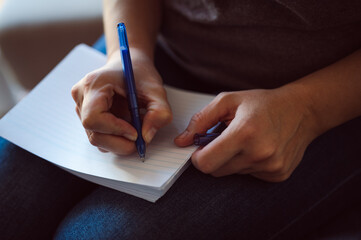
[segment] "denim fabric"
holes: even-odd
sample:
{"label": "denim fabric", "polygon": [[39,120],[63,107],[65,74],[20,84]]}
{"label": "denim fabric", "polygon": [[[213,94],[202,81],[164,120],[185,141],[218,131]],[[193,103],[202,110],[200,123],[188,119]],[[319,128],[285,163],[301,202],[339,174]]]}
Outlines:
{"label": "denim fabric", "polygon": [[55,239],[228,239],[232,238],[255,239],[304,239],[303,236],[344,211],[349,209],[361,201],[361,194],[359,190],[361,179],[360,143],[361,117],[322,135],[309,147],[302,162],[290,179],[282,183],[267,183],[248,176],[231,176],[220,178],[214,178],[201,173],[192,167],[185,172],[164,197],[155,204],[106,188],[98,187],[93,191],[94,185],[77,178],[23,150],[1,139],[0,164],[0,211],[1,221],[0,236],[4,239],[21,239],[25,238],[38,239],[50,238],[61,220]]}
{"label": "denim fabric", "polygon": [[352,207],[351,209],[340,214],[331,219],[321,227],[303,239],[310,240],[352,240],[361,239],[361,201],[356,207]]}
{"label": "denim fabric", "polygon": [[50,239],[62,219],[71,209],[77,202],[91,192],[95,185],[80,179],[70,174],[50,163],[10,143],[2,138],[0,138],[0,239]]}
{"label": "denim fabric", "polygon": [[267,183],[248,176],[240,176],[236,175],[220,178],[215,178],[201,173],[192,167],[187,170],[163,198],[155,204],[105,188],[99,188],[88,196],[75,207],[65,218],[58,229],[56,239],[294,239],[301,238],[342,212],[361,202],[361,193],[358,189],[361,185],[361,170],[360,151],[361,136],[355,133],[361,132],[361,117],[325,134],[313,142],[308,149],[302,162],[289,180],[281,183]]}

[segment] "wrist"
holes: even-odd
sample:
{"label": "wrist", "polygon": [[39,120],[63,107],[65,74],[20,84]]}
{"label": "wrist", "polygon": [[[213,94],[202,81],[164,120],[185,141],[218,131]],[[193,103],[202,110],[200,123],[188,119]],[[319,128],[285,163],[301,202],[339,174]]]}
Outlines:
{"label": "wrist", "polygon": [[301,84],[295,84],[291,83],[283,86],[278,89],[284,96],[285,101],[289,102],[291,109],[292,114],[298,115],[299,121],[300,130],[308,135],[311,138],[308,140],[312,141],[315,138],[320,135],[325,131],[322,126],[321,126],[316,113],[313,107],[313,101],[307,89]]}
{"label": "wrist", "polygon": [[[131,58],[133,71],[136,82],[143,82],[144,85],[146,81],[150,84],[154,84],[154,83],[162,85],[162,80],[156,68],[155,67],[154,63],[150,57],[140,49],[135,48],[131,48],[130,51]],[[118,71],[122,71],[122,62],[120,50],[114,51],[108,55],[107,63],[102,68],[109,69]]]}
{"label": "wrist", "polygon": [[[149,55],[148,53],[141,49],[137,48],[130,48],[130,52],[132,64],[141,64],[148,65],[154,67],[153,55]],[[113,62],[119,63],[120,61],[121,63],[121,56],[120,49],[118,48],[109,53],[108,54],[107,64],[113,64]]]}
{"label": "wrist", "polygon": [[[131,47],[130,52],[133,68],[140,65],[143,67],[147,68],[152,67],[150,68],[155,68],[154,63],[152,59],[149,55],[145,53],[141,50],[136,48],[132,48]],[[120,51],[118,48],[111,53],[108,53],[108,59],[106,65],[107,67],[114,68],[121,68],[121,63],[122,61]]]}
{"label": "wrist", "polygon": [[329,130],[358,116],[361,114],[361,104],[360,97],[361,83],[360,78],[361,70],[360,66],[361,62],[361,50],[359,50],[354,53],[342,59],[335,63],[310,74],[296,81],[285,86],[292,88],[301,93],[302,97],[308,101],[308,108],[313,120],[316,131],[319,134]]}

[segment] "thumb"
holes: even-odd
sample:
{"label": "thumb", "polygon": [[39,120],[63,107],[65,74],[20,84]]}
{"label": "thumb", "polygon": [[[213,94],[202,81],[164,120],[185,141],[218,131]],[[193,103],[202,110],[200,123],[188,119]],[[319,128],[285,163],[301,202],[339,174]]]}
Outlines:
{"label": "thumb", "polygon": [[196,133],[204,133],[219,122],[224,120],[228,113],[229,103],[222,100],[222,97],[217,96],[212,102],[205,107],[199,112],[193,115],[185,131],[178,136],[174,140],[175,144],[182,147],[187,146],[193,144],[193,138]]}
{"label": "thumb", "polygon": [[170,123],[172,120],[172,113],[170,108],[169,105],[159,105],[158,107],[148,110],[143,119],[143,127],[142,132],[144,139],[146,143],[150,143],[153,138],[158,130],[163,127]]}

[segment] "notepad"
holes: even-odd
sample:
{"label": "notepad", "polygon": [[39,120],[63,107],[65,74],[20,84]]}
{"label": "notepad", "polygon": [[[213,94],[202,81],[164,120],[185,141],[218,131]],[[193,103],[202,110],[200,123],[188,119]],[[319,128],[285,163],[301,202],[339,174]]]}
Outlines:
{"label": "notepad", "polygon": [[106,57],[102,54],[88,46],[83,44],[77,46],[19,103],[0,120],[0,136],[12,142],[22,148],[86,180],[139,197],[149,201],[154,202],[164,195],[189,164],[189,158],[196,148],[195,146],[180,148],[173,143],[173,139],[186,128],[192,115],[200,110],[212,100],[215,96],[181,90],[166,86],[167,95],[173,112],[173,120],[171,124],[160,130],[147,148],[146,161],[142,163],[136,153],[129,156],[119,156],[112,153],[103,153],[89,143],[87,136],[75,111],[75,104],[71,96],[71,87],[88,73],[106,63]]}

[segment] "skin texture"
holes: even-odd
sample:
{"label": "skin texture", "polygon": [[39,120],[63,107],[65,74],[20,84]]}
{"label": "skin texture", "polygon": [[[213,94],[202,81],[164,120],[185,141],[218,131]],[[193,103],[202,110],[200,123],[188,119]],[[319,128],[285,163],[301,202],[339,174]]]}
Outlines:
{"label": "skin texture", "polygon": [[[87,133],[90,143],[97,147],[102,151],[110,151],[121,155],[130,154],[136,150],[134,142],[137,137],[137,132],[127,120],[130,120],[125,91],[123,87],[123,80],[121,67],[121,61],[119,57],[113,57],[105,66],[90,73],[77,83],[72,89],[72,95],[77,104],[76,111]],[[133,61],[133,69],[136,81],[137,91],[140,107],[145,109],[146,113],[143,117],[143,125],[142,129],[144,138],[147,144],[151,141],[158,129],[171,122],[172,118],[172,114],[166,97],[166,93],[162,85],[161,78],[153,66],[139,57],[140,60]],[[137,56],[137,52],[133,50],[133,55]],[[137,79],[147,79],[143,81],[137,81]],[[118,108],[118,111],[113,110]]]}
{"label": "skin texture", "polygon": [[[245,91],[226,92],[219,95],[202,110],[194,115],[185,131],[174,139],[175,144],[181,147],[193,144],[193,134],[205,132],[219,121],[227,121],[228,127],[218,138],[206,146],[197,150],[192,156],[193,165],[204,173],[219,177],[232,174],[249,174],[266,181],[277,182],[286,180],[299,164],[308,145],[320,134],[361,114],[361,50],[327,67],[277,89],[267,90],[260,89]],[[161,79],[153,64],[155,41],[161,19],[161,1],[139,0],[128,0],[122,1],[104,0],[104,22],[108,53],[108,61],[106,65],[82,78],[72,89],[72,95],[77,105],[76,110],[88,135],[90,143],[96,146],[102,151],[111,151],[117,154],[129,154],[135,151],[134,141],[137,136],[135,129],[126,121],[129,117],[125,96],[118,42],[115,27],[118,22],[126,23],[139,101],[145,112],[143,123],[143,136],[149,144],[159,128],[168,124],[172,119],[172,115]]]}
{"label": "skin texture", "polygon": [[314,135],[307,127],[308,110],[298,102],[283,101],[288,98],[288,93],[280,90],[253,90],[246,91],[223,93],[219,95],[207,106],[193,117],[188,127],[184,133],[175,139],[176,144],[182,147],[192,143],[191,136],[196,132],[202,132],[219,121],[227,121],[229,125],[221,135],[211,143],[195,152],[192,156],[192,162],[200,171],[217,176],[222,176],[236,173],[243,174],[251,174],[259,178],[271,181],[281,181],[287,179],[301,160],[304,152]]}
{"label": "skin texture", "polygon": [[[111,0],[104,0],[104,26],[106,37],[108,60],[105,66],[90,73],[78,82],[72,89],[72,95],[77,105],[76,110],[87,133],[90,143],[96,146],[102,151],[111,151],[120,155],[129,154],[135,151],[134,141],[137,137],[136,131],[127,121],[128,110],[125,92],[123,88],[123,77],[118,37],[116,30],[117,23],[122,22],[126,24],[135,80],[140,107],[144,108],[145,114],[143,119],[142,134],[147,144],[151,141],[158,129],[170,123],[172,119],[172,115],[160,77],[153,64],[154,52],[154,47],[161,17],[161,6],[160,1],[128,0],[121,1]],[[120,108],[121,112],[113,111]]]}
{"label": "skin texture", "polygon": [[276,89],[268,90],[256,90],[225,93],[220,94],[207,106],[200,112],[194,115],[185,131],[175,139],[175,143],[180,146],[190,145],[192,136],[198,132],[203,132],[219,121],[229,122],[229,126],[217,139],[207,146],[196,151],[192,156],[192,162],[200,171],[217,176],[222,176],[236,173],[245,174],[250,174],[260,179],[273,182],[284,181],[289,177],[302,159],[304,152],[311,141],[324,132],[361,114],[361,51],[359,50],[353,54],[325,68],[311,74],[299,80]]}

